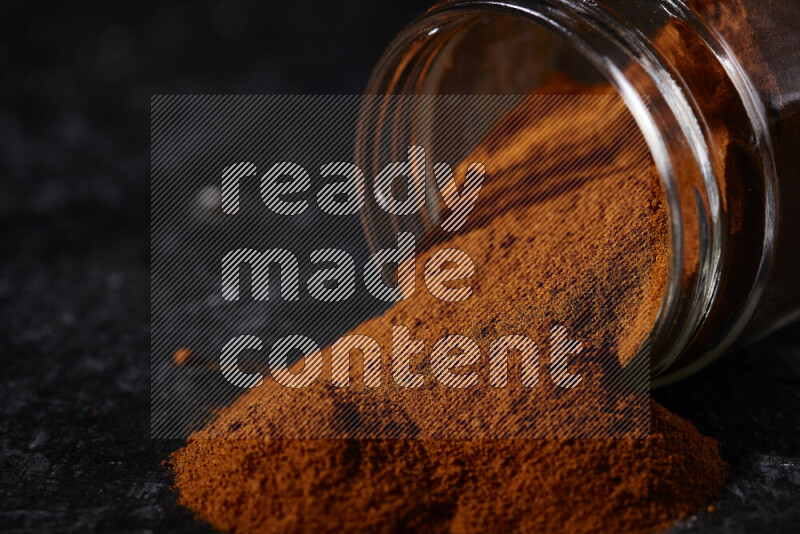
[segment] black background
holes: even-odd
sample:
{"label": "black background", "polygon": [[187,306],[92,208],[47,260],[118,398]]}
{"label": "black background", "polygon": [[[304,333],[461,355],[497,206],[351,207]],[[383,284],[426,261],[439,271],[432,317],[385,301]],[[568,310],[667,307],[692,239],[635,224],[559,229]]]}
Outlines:
{"label": "black background", "polygon": [[[104,2],[93,5],[70,2],[4,2],[0,8],[0,222],[2,253],[0,270],[0,531],[168,530],[199,531],[208,529],[179,507],[161,462],[181,443],[149,440],[149,153],[149,97],[156,93],[361,93],[373,64],[393,36],[424,9],[429,2],[265,2],[227,0],[195,2]],[[658,399],[722,442],[722,454],[732,465],[732,476],[716,511],[675,527],[678,531],[769,532],[794,530],[800,523],[800,327],[794,325],[743,351],[729,354],[710,369],[681,384],[655,393]]]}

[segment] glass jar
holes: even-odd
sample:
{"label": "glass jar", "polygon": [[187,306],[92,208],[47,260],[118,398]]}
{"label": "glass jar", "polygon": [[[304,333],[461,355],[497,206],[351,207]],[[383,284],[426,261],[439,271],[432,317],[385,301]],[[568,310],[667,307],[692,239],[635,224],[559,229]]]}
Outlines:
{"label": "glass jar", "polygon": [[[800,252],[800,79],[800,3],[777,0],[516,0],[512,1],[445,1],[437,4],[393,41],[375,68],[367,89],[369,95],[480,94],[527,94],[538,89],[551,74],[562,72],[584,82],[608,81],[626,103],[648,145],[666,195],[670,222],[671,256],[667,285],[651,334],[651,370],[663,384],[697,371],[734,344],[749,342],[800,317],[800,280],[797,269]],[[369,235],[378,224],[368,211],[363,218]]]}

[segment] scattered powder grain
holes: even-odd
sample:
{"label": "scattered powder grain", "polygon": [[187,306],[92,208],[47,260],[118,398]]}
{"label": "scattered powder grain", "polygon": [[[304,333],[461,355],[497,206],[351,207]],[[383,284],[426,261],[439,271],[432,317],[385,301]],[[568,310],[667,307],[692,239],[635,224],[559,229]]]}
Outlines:
{"label": "scattered powder grain", "polygon": [[174,352],[173,356],[173,360],[176,365],[181,366],[185,365],[191,362],[193,358],[193,351],[188,348],[179,348]]}

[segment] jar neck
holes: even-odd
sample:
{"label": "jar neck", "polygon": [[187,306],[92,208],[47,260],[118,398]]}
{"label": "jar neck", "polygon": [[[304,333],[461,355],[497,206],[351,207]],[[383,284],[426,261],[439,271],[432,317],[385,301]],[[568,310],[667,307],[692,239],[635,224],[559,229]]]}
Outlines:
{"label": "jar neck", "polygon": [[[366,91],[371,94],[417,94],[443,91],[426,81],[425,66],[448,38],[452,38],[470,18],[487,13],[511,15],[537,24],[568,42],[602,74],[624,100],[647,143],[661,180],[670,216],[671,256],[667,284],[650,338],[651,371],[655,375],[668,371],[675,377],[706,363],[725,349],[740,332],[757,303],[770,259],[774,197],[768,163],[770,150],[763,110],[750,82],[721,39],[708,30],[692,12],[678,4],[666,5],[659,1],[630,3],[622,0],[586,3],[567,0],[534,1],[441,1],[397,37],[377,65]],[[731,128],[736,128],[736,138],[755,138],[755,144],[735,147],[738,156],[759,172],[762,199],[758,209],[740,210],[742,193],[724,176],[729,166]],[[733,227],[742,228],[750,246],[745,258],[738,258],[734,269],[730,257],[740,251],[740,243],[731,237]],[[721,102],[705,98],[703,83],[727,87]],[[686,354],[703,354],[689,362],[685,370],[674,371],[687,365]],[[757,251],[752,245],[753,235],[761,241]],[[693,57],[683,57],[680,52],[689,50]]]}

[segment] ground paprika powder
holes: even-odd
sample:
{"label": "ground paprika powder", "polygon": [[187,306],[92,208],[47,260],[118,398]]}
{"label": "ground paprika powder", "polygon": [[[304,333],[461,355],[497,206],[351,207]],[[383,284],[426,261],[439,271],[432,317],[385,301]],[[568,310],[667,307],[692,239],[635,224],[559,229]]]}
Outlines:
{"label": "ground paprika powder", "polygon": [[[199,431],[170,459],[181,502],[217,528],[239,532],[332,532],[336,531],[429,532],[648,532],[665,528],[679,518],[703,511],[713,503],[725,480],[727,467],[718,454],[716,440],[701,435],[691,424],[649,400],[648,437],[584,439],[490,439],[481,434],[482,425],[522,426],[554,414],[567,414],[571,421],[588,412],[590,403],[562,406],[546,387],[530,394],[517,387],[519,407],[509,420],[459,420],[446,393],[434,403],[407,394],[399,410],[391,389],[381,398],[315,384],[283,402],[275,389],[253,390],[227,408],[206,428]],[[481,160],[494,173],[467,228],[456,236],[433,236],[429,242],[464,250],[479,264],[473,297],[455,309],[427,294],[397,303],[382,315],[353,330],[371,336],[386,348],[392,324],[405,324],[428,346],[447,331],[469,333],[482,347],[497,334],[524,332],[535,339],[544,336],[555,318],[583,317],[570,324],[587,344],[581,368],[596,378],[587,389],[591,404],[602,404],[609,394],[604,376],[619,372],[647,336],[658,308],[668,268],[669,227],[657,175],[651,163],[640,164],[647,153],[645,144],[617,142],[635,126],[623,105],[609,103],[583,115],[571,136],[553,137],[558,128],[570,130],[563,117],[550,114],[506,116],[465,161]],[[301,439],[303,428],[334,426],[344,413],[391,436],[392,427],[422,428],[434,419],[468,427],[470,439],[431,439],[424,435],[394,439]],[[591,158],[536,148],[544,140],[534,132],[548,131],[548,139],[576,139]],[[613,92],[608,86],[585,88],[560,80],[546,90],[603,94]],[[612,407],[601,414],[590,412],[597,429],[614,424],[618,415]],[[494,403],[490,392],[478,391],[475,402]],[[610,350],[616,355],[614,368],[598,354]],[[536,437],[558,436],[557,429],[544,428]],[[523,184],[510,196],[507,184]]]}

